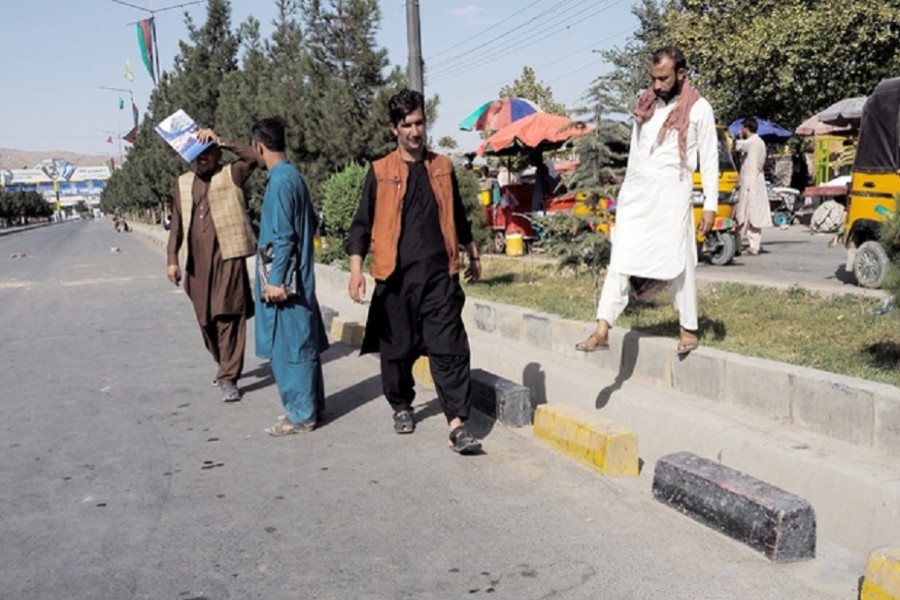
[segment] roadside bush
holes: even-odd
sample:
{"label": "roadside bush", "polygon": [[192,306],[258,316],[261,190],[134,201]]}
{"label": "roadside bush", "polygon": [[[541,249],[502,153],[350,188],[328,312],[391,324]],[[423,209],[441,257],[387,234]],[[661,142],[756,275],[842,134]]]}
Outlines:
{"label": "roadside bush", "polygon": [[486,249],[490,241],[490,232],[483,224],[483,213],[480,198],[480,187],[478,178],[472,170],[459,166],[455,170],[461,196],[471,228],[475,245],[482,251]]}
{"label": "roadside bush", "polygon": [[896,197],[897,207],[892,215],[886,217],[879,234],[879,240],[886,251],[891,261],[891,266],[882,284],[882,288],[891,293],[895,303],[900,304],[900,194]]}
{"label": "roadside bush", "polygon": [[609,262],[611,250],[611,244],[607,235],[596,230],[597,225],[602,220],[598,217],[577,215],[571,212],[550,214],[535,219],[535,225],[541,232],[541,244],[550,256],[558,258],[558,269],[572,269],[575,273],[586,272],[591,276],[594,301],[598,300],[602,284],[601,276]]}
{"label": "roadside bush", "polygon": [[351,164],[343,170],[330,176],[322,186],[322,214],[324,221],[324,238],[323,251],[320,255],[319,261],[328,263],[346,258],[346,247],[349,237],[350,228],[359,204],[368,167],[358,164]]}

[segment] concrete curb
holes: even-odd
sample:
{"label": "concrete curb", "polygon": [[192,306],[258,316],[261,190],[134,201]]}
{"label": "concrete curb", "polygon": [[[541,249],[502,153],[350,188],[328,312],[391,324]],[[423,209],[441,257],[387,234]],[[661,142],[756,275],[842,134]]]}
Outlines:
{"label": "concrete curb", "polygon": [[560,403],[538,405],[535,411],[533,435],[549,446],[607,476],[639,476],[638,440],[635,433],[623,426],[593,413]]}
{"label": "concrete curb", "polygon": [[900,547],[885,547],[876,549],[869,555],[866,569],[860,593],[860,600],[895,600],[900,599]]}
{"label": "concrete curb", "polygon": [[809,502],[800,497],[723,465],[700,457],[689,452],[679,452],[659,458],[655,467],[652,491],[656,499],[762,553],[773,562],[783,563],[815,558],[816,538],[816,525],[815,514]]}
{"label": "concrete curb", "polygon": [[802,367],[701,347],[682,360],[676,355],[674,340],[646,335],[636,331],[617,328],[610,331],[610,350],[586,354],[574,351],[574,343],[591,331],[594,325],[523,308],[470,298],[464,310],[466,325],[484,332],[527,343],[541,349],[584,361],[586,366],[598,366],[618,373],[622,380],[634,378],[703,399],[737,406],[778,421],[859,445],[871,447],[900,456],[900,389],[893,386]]}

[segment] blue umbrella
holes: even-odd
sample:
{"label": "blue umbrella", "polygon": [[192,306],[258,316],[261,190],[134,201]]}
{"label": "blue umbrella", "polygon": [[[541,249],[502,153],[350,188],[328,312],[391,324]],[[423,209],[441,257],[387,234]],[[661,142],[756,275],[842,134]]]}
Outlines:
{"label": "blue umbrella", "polygon": [[[761,119],[756,117],[758,124],[758,129],[757,134],[767,141],[772,142],[784,139],[785,140],[795,135],[790,131],[773,122]],[[729,125],[728,131],[732,138],[736,138],[739,136],[744,119],[738,119]]]}

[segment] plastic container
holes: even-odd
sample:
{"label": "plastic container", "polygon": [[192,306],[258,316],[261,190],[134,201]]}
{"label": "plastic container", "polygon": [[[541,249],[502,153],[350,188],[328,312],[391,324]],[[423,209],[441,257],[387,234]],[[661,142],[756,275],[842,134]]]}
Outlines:
{"label": "plastic container", "polygon": [[524,239],[521,233],[508,233],[505,237],[506,254],[509,256],[520,256],[524,255]]}

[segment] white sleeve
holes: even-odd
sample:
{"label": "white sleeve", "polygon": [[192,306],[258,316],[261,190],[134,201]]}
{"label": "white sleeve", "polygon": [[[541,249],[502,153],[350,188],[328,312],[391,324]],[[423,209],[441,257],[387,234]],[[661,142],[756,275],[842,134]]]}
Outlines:
{"label": "white sleeve", "polygon": [[699,160],[699,168],[702,180],[704,199],[703,211],[716,211],[718,204],[719,161],[717,136],[714,116],[711,105],[704,99],[700,99],[693,108],[698,109],[697,136]]}

